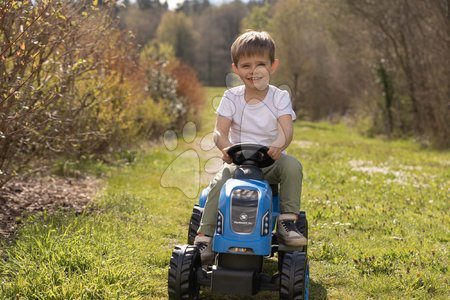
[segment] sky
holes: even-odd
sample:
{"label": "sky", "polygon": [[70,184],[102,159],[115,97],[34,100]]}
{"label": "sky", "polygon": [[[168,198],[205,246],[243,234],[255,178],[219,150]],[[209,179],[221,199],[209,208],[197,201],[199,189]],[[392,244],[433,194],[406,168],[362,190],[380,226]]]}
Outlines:
{"label": "sky", "polygon": [[[162,4],[163,3],[166,1],[168,2],[168,5],[170,10],[175,10],[173,9],[177,8],[178,4],[182,3],[185,0],[159,0]],[[212,4],[218,5],[229,2],[234,1],[232,0],[210,0],[208,1]],[[134,3],[137,1],[135,0],[130,0],[130,2]],[[246,0],[243,0],[243,2],[246,2]]]}
{"label": "sky", "polygon": [[[183,2],[185,0],[170,0],[166,1],[168,2],[169,9],[175,9],[178,5],[178,4]],[[164,3],[164,0],[160,0],[160,2]]]}
{"label": "sky", "polygon": [[[178,4],[183,2],[185,0],[167,0],[169,7],[169,9],[173,10],[174,9],[178,6]],[[208,1],[212,4],[216,4],[219,5],[223,3],[230,2],[233,0],[210,0]],[[166,1],[164,0],[160,0],[161,3],[163,3]]]}

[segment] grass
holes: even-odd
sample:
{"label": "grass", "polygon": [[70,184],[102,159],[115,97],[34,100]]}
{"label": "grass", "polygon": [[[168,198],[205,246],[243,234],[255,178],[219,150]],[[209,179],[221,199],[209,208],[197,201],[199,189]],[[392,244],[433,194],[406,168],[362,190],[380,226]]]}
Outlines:
{"label": "grass", "polygon": [[[410,141],[389,142],[364,138],[345,126],[322,123],[295,122],[295,141],[289,149],[289,153],[299,158],[304,166],[302,209],[307,211],[310,227],[310,242],[309,251],[312,285],[312,299],[449,299],[448,250],[450,219],[449,215],[450,153],[422,149]],[[169,152],[163,145],[149,149],[146,153],[137,156],[134,164],[101,172],[109,174],[106,188],[93,204],[91,209],[80,215],[64,213],[44,214],[32,217],[25,222],[12,243],[2,242],[0,250],[0,299],[167,299],[167,271],[171,250],[176,243],[186,243],[188,222],[195,199],[186,198],[177,188],[161,188],[160,181],[162,174],[178,155],[193,146],[180,138],[178,149]],[[202,119],[204,124],[199,133],[200,137],[210,132],[214,121],[212,106],[207,105]],[[195,157],[186,159],[186,164],[177,164],[182,174],[190,174]],[[222,94],[223,88],[208,89],[209,99]],[[273,292],[256,297],[260,299],[278,298]],[[189,177],[185,177],[184,185],[196,185]],[[209,294],[204,292],[204,298],[214,298]]]}

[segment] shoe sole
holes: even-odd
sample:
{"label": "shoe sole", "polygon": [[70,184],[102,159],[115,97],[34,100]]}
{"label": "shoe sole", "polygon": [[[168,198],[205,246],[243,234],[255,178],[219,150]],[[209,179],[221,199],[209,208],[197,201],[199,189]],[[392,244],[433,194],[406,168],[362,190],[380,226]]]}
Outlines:
{"label": "shoe sole", "polygon": [[308,244],[307,239],[305,243],[305,241],[297,240],[299,241],[292,240],[288,240],[284,239],[281,235],[278,235],[278,237],[279,241],[283,243],[285,245],[291,247],[299,247],[308,246],[306,245]]}

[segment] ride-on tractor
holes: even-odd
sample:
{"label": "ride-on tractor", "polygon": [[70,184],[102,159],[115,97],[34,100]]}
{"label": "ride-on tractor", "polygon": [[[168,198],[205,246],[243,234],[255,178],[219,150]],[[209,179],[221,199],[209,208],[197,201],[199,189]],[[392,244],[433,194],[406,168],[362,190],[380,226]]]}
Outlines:
{"label": "ride-on tractor", "polygon": [[[213,265],[202,265],[198,248],[194,243],[209,189],[204,189],[200,196],[199,204],[194,207],[190,222],[188,236],[188,245],[176,245],[172,253],[168,275],[168,290],[170,299],[197,299],[201,286],[209,287],[213,294],[240,295],[253,295],[262,290],[278,291],[281,299],[308,299],[309,285],[309,266],[306,246],[298,247],[289,247],[278,242],[275,226],[280,210],[278,191],[278,185],[270,185],[263,177],[261,169],[275,163],[267,153],[268,147],[254,144],[238,144],[231,147],[228,153],[237,167],[232,178],[225,183],[221,190],[218,209],[217,225],[212,243],[215,257]],[[278,257],[278,272],[272,275],[263,273],[263,262],[274,255]],[[306,237],[308,236],[306,215],[301,210],[296,225],[299,231]]]}

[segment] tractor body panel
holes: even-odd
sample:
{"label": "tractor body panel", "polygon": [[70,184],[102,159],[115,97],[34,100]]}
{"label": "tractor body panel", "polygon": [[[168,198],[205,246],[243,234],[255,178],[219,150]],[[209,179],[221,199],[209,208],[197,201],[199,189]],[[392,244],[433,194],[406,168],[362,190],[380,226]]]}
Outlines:
{"label": "tractor body panel", "polygon": [[275,220],[271,217],[273,208],[272,199],[272,191],[267,181],[248,179],[229,179],[221,190],[219,201],[217,225],[213,243],[213,251],[219,253],[238,253],[246,255],[261,255],[266,256],[271,253],[272,232]]}
{"label": "tractor body panel", "polygon": [[204,188],[201,193],[199,197],[199,206],[202,208],[204,208],[206,203],[207,197],[211,189],[209,185],[208,187]]}

